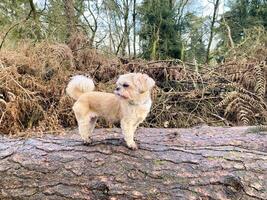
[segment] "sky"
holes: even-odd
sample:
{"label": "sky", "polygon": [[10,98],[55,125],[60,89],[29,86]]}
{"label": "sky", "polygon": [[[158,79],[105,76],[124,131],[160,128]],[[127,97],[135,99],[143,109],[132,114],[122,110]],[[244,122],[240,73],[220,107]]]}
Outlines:
{"label": "sky", "polygon": [[[216,0],[189,0],[189,3],[191,3],[190,7],[192,7],[192,10],[196,12],[197,15],[202,16],[212,16],[214,7],[214,3],[212,3]],[[219,15],[223,13],[224,11],[228,9],[225,4],[226,4],[227,0],[220,0],[220,2],[218,12]]]}
{"label": "sky", "polygon": [[[215,0],[189,0],[195,5],[194,9],[197,10],[199,9],[201,11],[197,13],[200,14],[198,15],[205,16],[212,15],[213,7],[213,3],[210,3]],[[45,0],[33,0],[35,4],[36,4],[41,7],[43,7],[45,2]],[[223,13],[223,8],[224,0],[221,0],[222,4],[221,2],[219,9],[219,14]],[[142,0],[138,0],[140,1]]]}

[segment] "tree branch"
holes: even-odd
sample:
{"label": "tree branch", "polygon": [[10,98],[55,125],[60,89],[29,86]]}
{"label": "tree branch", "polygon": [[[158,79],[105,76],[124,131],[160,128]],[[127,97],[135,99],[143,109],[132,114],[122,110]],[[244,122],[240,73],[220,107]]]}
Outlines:
{"label": "tree branch", "polygon": [[219,5],[219,0],[216,0],[215,4],[214,5],[214,10],[211,24],[210,29],[210,34],[207,50],[206,59],[206,63],[209,63],[210,57],[210,49],[213,38],[214,30],[214,26],[215,22],[218,9]]}
{"label": "tree branch", "polygon": [[30,17],[32,12],[32,10],[30,10],[30,11],[26,18],[19,22],[14,24],[15,25],[10,26],[10,27],[5,34],[1,42],[0,46],[0,50],[1,50],[7,36],[11,30],[21,23],[23,23],[27,21]]}

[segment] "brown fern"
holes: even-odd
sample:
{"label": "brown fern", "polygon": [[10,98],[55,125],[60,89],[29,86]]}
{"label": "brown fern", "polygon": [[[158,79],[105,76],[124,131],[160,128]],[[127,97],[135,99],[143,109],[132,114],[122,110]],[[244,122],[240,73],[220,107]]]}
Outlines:
{"label": "brown fern", "polygon": [[255,87],[255,89],[254,90],[257,95],[261,98],[263,98],[265,95],[266,87],[265,89],[266,85],[266,80],[264,72],[264,66],[262,63],[261,65],[257,65],[254,67],[256,80]]}
{"label": "brown fern", "polygon": [[255,123],[255,119],[256,113],[259,113],[259,117],[260,115],[265,121],[267,116],[266,113],[266,106],[265,102],[258,98],[255,99],[254,97],[244,93],[236,91],[232,91],[227,94],[224,98],[217,106],[218,107],[225,107],[224,111],[224,115],[228,118],[232,117],[230,116],[235,116],[235,120],[237,120],[238,124],[247,125]]}

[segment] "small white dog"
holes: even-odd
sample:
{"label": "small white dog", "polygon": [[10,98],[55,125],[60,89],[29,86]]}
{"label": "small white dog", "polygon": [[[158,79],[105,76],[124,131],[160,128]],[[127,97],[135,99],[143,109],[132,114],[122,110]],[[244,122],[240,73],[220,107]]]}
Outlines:
{"label": "small white dog", "polygon": [[151,89],[155,86],[155,81],[146,74],[138,73],[129,73],[120,76],[116,84],[117,86],[114,93],[96,92],[93,91],[95,87],[92,79],[80,75],[74,76],[67,86],[66,91],[68,95],[77,100],[73,107],[78,124],[79,129],[79,133],[85,142],[91,142],[91,135],[98,117],[103,117],[111,122],[120,121],[121,127],[127,146],[132,149],[136,149],[138,148],[134,140],[134,134],[137,127],[147,116],[150,110],[152,102],[150,97]]}

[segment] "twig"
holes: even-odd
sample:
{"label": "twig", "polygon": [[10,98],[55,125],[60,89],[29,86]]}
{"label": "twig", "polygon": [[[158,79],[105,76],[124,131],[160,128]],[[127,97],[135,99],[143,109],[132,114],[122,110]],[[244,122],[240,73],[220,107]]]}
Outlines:
{"label": "twig", "polygon": [[211,115],[219,119],[224,122],[227,126],[232,125],[234,125],[226,119],[216,114],[212,113],[210,113]]}
{"label": "twig", "polygon": [[10,76],[10,78],[14,81],[16,85],[20,87],[27,95],[31,100],[32,98],[30,94],[29,94],[27,90],[18,83],[14,78]]}
{"label": "twig", "polygon": [[170,60],[161,60],[151,61],[146,64],[148,65],[158,63],[163,62],[167,63],[165,62],[172,62],[170,63],[177,62],[178,62],[182,64],[187,64],[188,65],[195,66],[195,64],[193,63],[185,62],[179,59],[174,59]]}
{"label": "twig", "polygon": [[[155,66],[151,67],[147,67],[147,69],[161,69],[159,68],[168,69],[175,69],[179,68],[184,69],[184,67],[178,66],[172,66],[168,67],[164,66]],[[192,72],[195,72],[195,70],[188,68],[185,69]]]}

